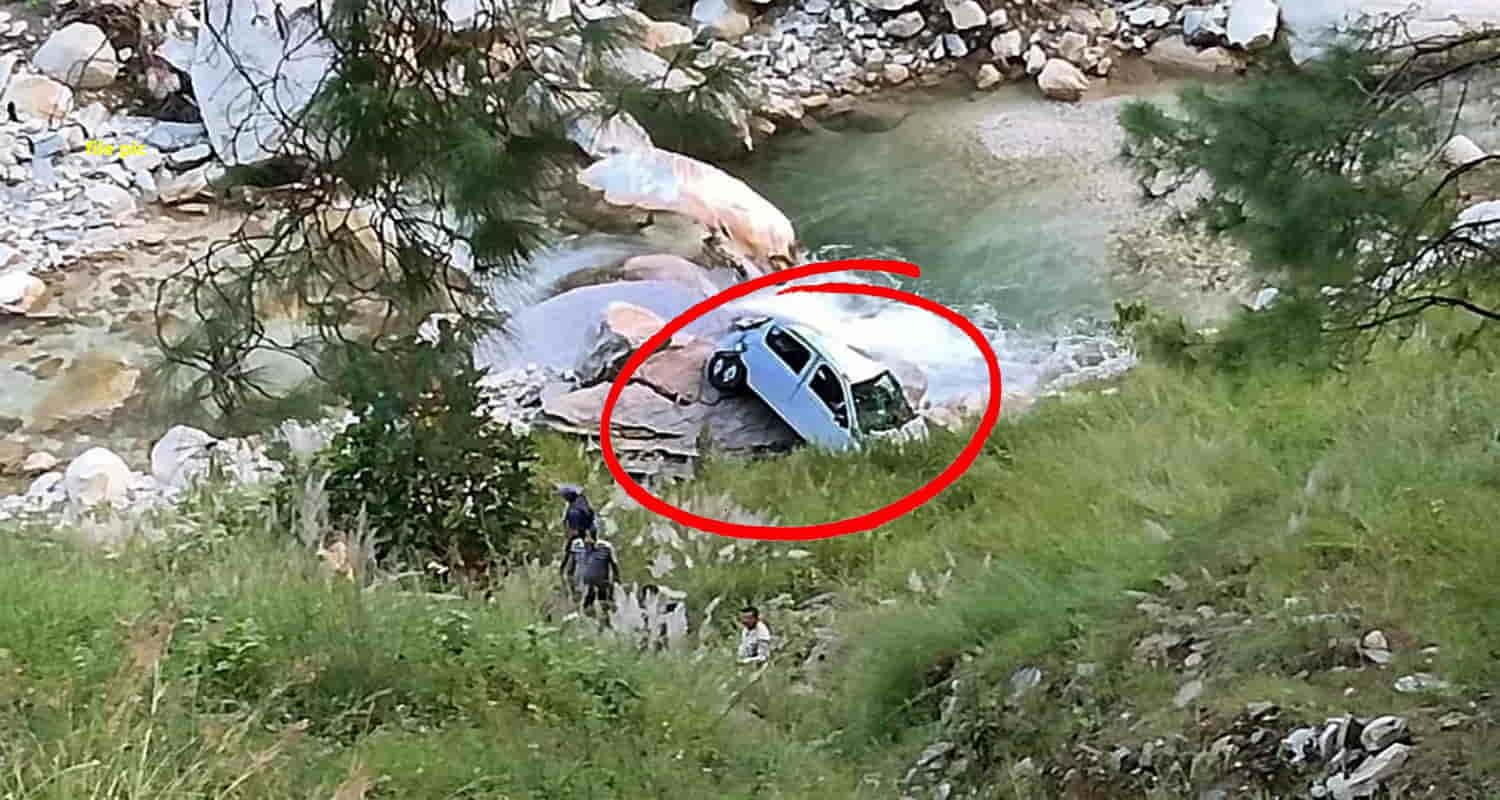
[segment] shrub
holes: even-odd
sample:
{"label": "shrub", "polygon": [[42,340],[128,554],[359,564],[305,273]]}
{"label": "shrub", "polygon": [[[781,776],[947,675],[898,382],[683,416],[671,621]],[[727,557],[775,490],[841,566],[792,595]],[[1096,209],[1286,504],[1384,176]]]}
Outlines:
{"label": "shrub", "polygon": [[341,361],[342,379],[338,381],[358,419],[334,439],[321,461],[329,474],[326,486],[331,522],[349,528],[362,512],[380,543],[376,555],[433,558],[451,567],[479,570],[495,560],[515,561],[538,543],[536,516],[544,498],[535,474],[538,456],[532,437],[494,419],[477,383],[484,373],[475,367],[466,344],[448,333],[433,347],[411,341],[381,355],[365,349],[349,349]]}

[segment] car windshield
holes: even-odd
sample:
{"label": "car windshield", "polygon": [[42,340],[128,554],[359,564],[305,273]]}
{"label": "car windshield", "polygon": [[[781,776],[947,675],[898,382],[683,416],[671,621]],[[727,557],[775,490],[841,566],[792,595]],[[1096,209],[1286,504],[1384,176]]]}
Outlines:
{"label": "car windshield", "polygon": [[898,428],[910,421],[915,417],[899,385],[890,372],[884,372],[872,379],[852,385],[851,389],[860,429],[867,431],[882,431]]}

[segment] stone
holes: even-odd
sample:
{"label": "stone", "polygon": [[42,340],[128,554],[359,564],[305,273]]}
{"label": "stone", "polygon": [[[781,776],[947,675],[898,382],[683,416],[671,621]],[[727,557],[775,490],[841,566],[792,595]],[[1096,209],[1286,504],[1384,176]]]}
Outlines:
{"label": "stone", "polygon": [[168,153],[165,158],[165,163],[173,169],[180,171],[190,169],[208,162],[213,156],[213,151],[207,143],[201,143]]}
{"label": "stone", "polygon": [[96,183],[89,186],[85,191],[85,197],[104,212],[108,217],[115,217],[129,212],[135,208],[135,199],[128,191],[113,184],[107,183]]}
{"label": "stone", "polygon": [[1017,670],[1010,678],[1010,687],[1009,702],[1014,703],[1039,686],[1044,676],[1041,669],[1033,666],[1028,666]]}
{"label": "stone", "polygon": [[1201,679],[1193,679],[1182,685],[1174,697],[1173,703],[1176,708],[1185,708],[1195,702],[1201,695],[1205,686]]}
{"label": "stone", "polygon": [[208,194],[209,186],[207,164],[177,175],[168,175],[158,174],[156,179],[158,196],[161,203],[171,205],[187,202]]}
{"label": "stone", "polygon": [[42,280],[24,271],[14,270],[0,274],[0,312],[15,314],[26,314],[46,293],[46,285]]}
{"label": "stone", "polygon": [[1230,45],[1247,50],[1258,50],[1270,45],[1276,34],[1280,10],[1274,0],[1232,0],[1226,30],[1227,39]]}
{"label": "stone", "polygon": [[882,70],[882,77],[885,82],[890,85],[898,85],[907,81],[910,77],[910,71],[908,67],[897,63],[889,63],[884,66]]}
{"label": "stone", "polygon": [[1200,50],[1188,44],[1179,36],[1172,36],[1157,41],[1146,54],[1145,61],[1155,66],[1187,73],[1214,75],[1240,72],[1245,65],[1232,53],[1224,48],[1214,47]]}
{"label": "stone", "polygon": [[155,151],[170,152],[192,147],[200,143],[209,143],[209,132],[203,124],[162,121],[151,126],[144,137],[142,142]]}
{"label": "stone", "polygon": [[24,118],[39,119],[50,123],[62,120],[73,108],[74,99],[72,89],[46,76],[29,74],[15,77],[11,80],[0,100],[0,107],[7,107],[13,103],[18,115]]}
{"label": "stone", "polygon": [[944,50],[949,57],[956,58],[962,58],[967,55],[969,51],[967,45],[963,39],[956,34],[949,33],[943,35],[941,39]]}
{"label": "stone", "polygon": [[580,384],[586,386],[613,378],[630,355],[665,324],[661,317],[646,309],[630,303],[612,302],[605,310],[593,338],[576,370]]}
{"label": "stone", "polygon": [[1047,60],[1036,81],[1043,94],[1050,98],[1067,101],[1078,101],[1089,88],[1089,78],[1072,64],[1062,59],[1054,58]]}
{"label": "stone", "polygon": [[988,18],[984,10],[976,0],[960,0],[960,2],[946,4],[946,8],[955,30],[962,31],[984,26]]}
{"label": "stone", "polygon": [[1172,13],[1168,8],[1162,6],[1148,5],[1135,8],[1126,13],[1126,21],[1131,25],[1137,27],[1163,27],[1171,21]]}
{"label": "stone", "polygon": [[176,489],[186,489],[195,479],[209,472],[211,453],[218,440],[204,431],[186,426],[179,425],[170,429],[153,447],[150,453],[151,473],[159,485]]}
{"label": "stone", "polygon": [[1440,156],[1444,163],[1453,168],[1460,168],[1485,158],[1487,154],[1467,136],[1461,135],[1456,135],[1449,140],[1442,149]]}
{"label": "stone", "polygon": [[910,11],[899,14],[881,24],[881,31],[887,35],[896,38],[910,38],[923,30],[925,26],[925,20],[919,11]]}
{"label": "stone", "polygon": [[1058,56],[1072,63],[1082,63],[1085,50],[1088,46],[1089,41],[1087,35],[1074,31],[1070,31],[1063,34],[1058,43]]}
{"label": "stone", "polygon": [[1330,776],[1325,785],[1333,800],[1356,800],[1372,796],[1383,783],[1401,770],[1410,754],[1411,748],[1407,744],[1393,744],[1366,760],[1350,773]]}
{"label": "stone", "polygon": [[1407,734],[1407,723],[1405,719],[1398,716],[1388,715],[1379,717],[1369,722],[1361,733],[1360,742],[1362,748],[1368,752],[1380,752],[1390,745],[1395,743]]}
{"label": "stone", "polygon": [[985,64],[980,67],[976,76],[976,87],[981,90],[990,88],[1000,83],[1004,79],[999,70],[993,64]]}
{"label": "stone", "polygon": [[95,25],[79,22],[74,22],[54,32],[34,55],[32,64],[45,75],[74,88],[102,88],[110,85],[115,81],[121,66],[115,50],[102,30]]}
{"label": "stone", "polygon": [[316,5],[301,2],[294,8],[277,0],[205,0],[190,77],[194,96],[215,153],[229,166],[255,164],[286,153],[284,120],[298,115],[328,76],[335,55],[332,43],[321,34]]}
{"label": "stone", "polygon": [[1048,62],[1048,57],[1041,47],[1033,43],[1025,54],[1025,70],[1028,75],[1039,75],[1044,69]]}
{"label": "stone", "polygon": [[717,293],[718,287],[708,279],[706,272],[701,266],[677,256],[664,254],[631,257],[623,262],[620,269],[621,280],[654,280],[671,281],[695,288],[707,296]]}
{"label": "stone", "polygon": [[713,35],[726,40],[735,40],[744,36],[750,29],[750,7],[742,0],[696,0],[691,11],[691,19],[701,27]]}
{"label": "stone", "polygon": [[1009,24],[1008,12],[1003,8],[998,8],[988,14],[987,21],[990,27],[1001,29],[1006,28]]}
{"label": "stone", "polygon": [[110,450],[100,447],[96,447],[84,452],[70,463],[63,476],[63,486],[69,500],[82,507],[92,507],[104,503],[122,503],[126,498],[131,479],[131,472],[123,460]]}
{"label": "stone", "polygon": [[694,339],[681,346],[667,347],[646,359],[632,380],[648,386],[669,399],[682,403],[694,403],[700,401],[704,394],[703,374],[706,362],[715,349],[713,343],[699,339]]}
{"label": "stone", "polygon": [[1211,46],[1225,43],[1227,35],[1226,27],[1228,16],[1221,5],[1207,8],[1189,8],[1184,10],[1182,25],[1184,38],[1188,43],[1200,46]]}
{"label": "stone", "polygon": [[1439,691],[1451,687],[1448,682],[1426,673],[1416,673],[1414,674],[1400,677],[1392,684],[1395,691],[1402,693],[1417,693],[1429,691]]}
{"label": "stone", "polygon": [[1108,35],[1113,33],[1119,28],[1119,23],[1118,12],[1113,8],[1107,7],[1100,10],[1098,14],[1098,18],[1100,22],[1100,28],[1099,33]]}
{"label": "stone", "polygon": [[1009,61],[1019,57],[1022,53],[1023,41],[1019,30],[1011,30],[997,35],[991,41],[990,47],[994,56],[1002,61]]}
{"label": "stone", "polygon": [[880,11],[893,12],[902,11],[918,4],[919,0],[855,0],[858,4],[867,8]]}
{"label": "stone", "polygon": [[29,454],[20,466],[20,470],[23,475],[36,475],[52,471],[59,464],[59,459],[54,455],[45,451],[39,451]]}

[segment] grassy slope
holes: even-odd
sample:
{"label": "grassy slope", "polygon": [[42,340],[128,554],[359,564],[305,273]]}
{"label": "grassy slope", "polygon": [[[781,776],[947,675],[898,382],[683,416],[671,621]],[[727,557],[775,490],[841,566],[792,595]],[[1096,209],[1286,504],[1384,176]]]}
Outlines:
{"label": "grassy slope", "polygon": [[[999,426],[973,469],[930,505],[878,532],[807,544],[811,559],[762,558],[698,569],[668,581],[691,591],[695,609],[721,593],[729,603],[839,591],[842,646],[812,692],[791,691],[792,658],[755,698],[763,717],[723,713],[730,631],[711,656],[638,655],[536,625],[540,600],[530,581],[516,581],[490,604],[385,591],[360,594],[321,576],[309,556],[261,535],[198,536],[192,545],[127,554],[116,561],[6,535],[0,547],[0,797],[330,797],[342,781],[351,798],[367,774],[378,797],[885,797],[918,748],[933,737],[945,678],[963,677],[956,715],[944,731],[974,751],[981,778],[1024,755],[1048,755],[1074,735],[1099,741],[1187,730],[1253,699],[1275,699],[1311,721],[1333,712],[1418,714],[1464,707],[1459,697],[1414,698],[1389,691],[1391,676],[1420,668],[1472,687],[1495,683],[1500,642],[1500,550],[1494,543],[1500,436],[1494,360],[1483,353],[1454,356],[1442,341],[1418,339],[1349,376],[1310,378],[1291,367],[1262,366],[1241,379],[1144,366],[1111,394],[1076,395]],[[926,445],[843,460],[807,452],[761,465],[714,463],[690,492],[727,495],[788,522],[812,522],[869,510],[936,474],[962,446],[961,437],[940,436]],[[1132,662],[1131,644],[1156,628],[1124,591],[1156,591],[1181,609],[1207,603],[1260,621],[1218,641],[1206,667],[1208,688],[1199,704],[1177,711],[1170,702],[1183,676]],[[1394,672],[1329,673],[1317,655],[1330,636],[1352,636],[1379,626],[1397,643]],[[1063,677],[1084,660],[1101,665],[1091,683],[1007,709],[998,685],[1023,664]],[[548,445],[550,478],[585,479],[607,498],[607,476],[558,441]],[[1298,627],[1286,611],[1293,595],[1297,613],[1350,612],[1359,620]],[[789,613],[771,618],[795,651],[806,647],[806,630]],[[941,597],[907,588],[913,570],[930,586],[950,568],[953,578]],[[1500,764],[1465,758],[1466,780],[1493,780]],[[620,512],[621,542],[647,523],[642,512]],[[646,551],[625,547],[626,577],[641,578]],[[1175,572],[1188,586],[1166,593],[1154,579]],[[1498,751],[1487,729],[1476,728],[1468,743]],[[1019,791],[1003,781],[983,780],[997,796]],[[1432,664],[1417,652],[1427,642],[1442,645]],[[177,621],[163,648],[153,629]]]}

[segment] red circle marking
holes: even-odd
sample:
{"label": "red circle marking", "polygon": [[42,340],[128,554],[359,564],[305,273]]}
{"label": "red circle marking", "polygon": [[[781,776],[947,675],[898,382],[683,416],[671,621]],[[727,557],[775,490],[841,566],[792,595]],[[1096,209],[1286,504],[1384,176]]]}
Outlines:
{"label": "red circle marking", "polygon": [[980,330],[959,313],[943,305],[911,293],[887,287],[853,283],[828,283],[794,286],[783,289],[777,294],[808,293],[852,294],[884,298],[921,308],[946,320],[964,332],[984,356],[988,374],[989,398],[977,429],[958,457],[938,476],[910,494],[871,512],[837,521],[799,526],[747,525],[700,516],[666,502],[649,493],[627,473],[616,457],[610,435],[611,416],[625,386],[647,358],[687,325],[719,307],[764,288],[812,276],[845,271],[879,271],[919,278],[920,268],[908,262],[873,259],[847,259],[805,265],[775,272],[741,283],[700,302],[667,323],[631,355],[612,384],[603,407],[599,433],[603,457],[610,472],[628,495],[647,509],[676,522],[714,534],[735,538],[790,541],[822,539],[869,530],[893,521],[927,503],[961,476],[973,464],[999,417],[1002,393],[1001,373],[996,355]]}

